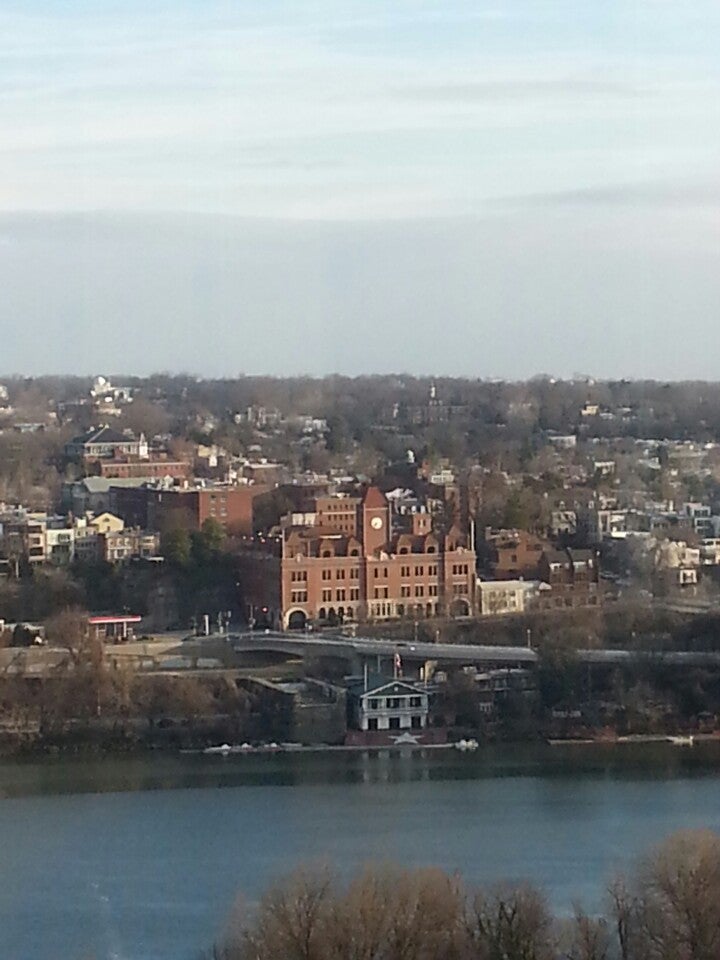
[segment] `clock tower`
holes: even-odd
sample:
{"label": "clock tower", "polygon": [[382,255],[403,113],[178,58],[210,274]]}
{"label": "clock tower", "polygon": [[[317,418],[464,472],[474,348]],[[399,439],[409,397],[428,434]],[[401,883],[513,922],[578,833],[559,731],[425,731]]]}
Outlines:
{"label": "clock tower", "polygon": [[386,499],[378,487],[372,486],[367,489],[361,504],[361,523],[362,539],[365,556],[370,556],[388,543],[390,538],[389,525],[389,507]]}

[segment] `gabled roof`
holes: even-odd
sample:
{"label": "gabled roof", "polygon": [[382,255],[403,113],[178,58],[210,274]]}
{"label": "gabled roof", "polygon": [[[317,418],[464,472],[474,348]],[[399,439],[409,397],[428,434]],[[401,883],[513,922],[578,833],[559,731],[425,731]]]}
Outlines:
{"label": "gabled roof", "polygon": [[117,444],[133,442],[132,439],[106,425],[96,428],[92,428],[84,434],[74,438],[71,443],[76,445],[80,444],[84,445],[97,443],[108,444]]}
{"label": "gabled roof", "polygon": [[411,681],[400,678],[395,679],[391,677],[372,674],[368,677],[366,689],[364,678],[358,678],[350,683],[350,689],[355,695],[361,697],[375,695],[387,690],[392,693],[396,687],[398,693],[409,694],[417,694],[426,691],[418,685]]}
{"label": "gabled roof", "polygon": [[401,549],[408,549],[413,554],[426,554],[428,546],[436,548],[435,553],[439,545],[438,538],[432,534],[421,535],[415,535],[407,533],[401,533],[394,538],[390,545],[391,553],[400,554]]}
{"label": "gabled roof", "polygon": [[569,548],[568,553],[573,562],[586,562],[594,559],[594,552],[589,549],[583,549]]}
{"label": "gabled roof", "polygon": [[364,495],[362,502],[363,507],[370,508],[383,508],[387,507],[387,501],[385,497],[378,487],[374,486],[369,486]]}
{"label": "gabled roof", "polygon": [[569,564],[570,560],[568,554],[564,551],[552,549],[544,551],[542,555],[547,561],[549,563]]}

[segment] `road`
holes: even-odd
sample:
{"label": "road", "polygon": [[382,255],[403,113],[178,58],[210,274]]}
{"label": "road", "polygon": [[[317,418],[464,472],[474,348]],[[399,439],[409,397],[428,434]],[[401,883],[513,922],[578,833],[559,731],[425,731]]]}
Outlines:
{"label": "road", "polygon": [[[539,661],[538,653],[530,647],[489,646],[462,644],[411,643],[371,638],[280,634],[249,634],[230,634],[225,642],[237,653],[259,651],[272,651],[305,656],[335,656],[363,661],[392,657],[399,654],[403,660],[418,662],[430,660],[442,663],[458,663],[491,666],[533,666]],[[633,660],[652,659],[676,666],[720,666],[720,652],[688,651],[652,651],[642,652],[622,649],[577,650],[576,657],[582,662],[590,664],[619,665]]]}
{"label": "road", "polygon": [[[179,642],[176,636],[107,646],[107,658],[115,663],[128,662],[146,670],[191,669],[195,670],[244,669],[243,654],[276,653],[285,658],[311,660],[322,656],[346,660],[350,672],[360,672],[364,665],[392,670],[392,662],[398,653],[403,662],[418,665],[430,660],[440,665],[471,665],[481,668],[532,667],[540,661],[537,651],[528,647],[494,646],[416,642],[399,642],[395,640],[344,636],[254,632],[204,637],[188,637]],[[635,651],[624,649],[578,650],[575,655],[580,662],[592,665],[622,665],[633,661],[652,660],[676,667],[720,667],[720,652],[688,651]],[[58,669],[64,659],[63,651],[42,647],[22,650],[12,649],[0,651],[0,674],[44,675]]]}

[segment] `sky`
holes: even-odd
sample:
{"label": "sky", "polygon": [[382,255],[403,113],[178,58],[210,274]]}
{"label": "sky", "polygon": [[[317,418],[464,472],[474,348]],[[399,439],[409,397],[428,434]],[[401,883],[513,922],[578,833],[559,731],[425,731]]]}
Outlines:
{"label": "sky", "polygon": [[210,376],[401,372],[519,379],[538,374],[720,379],[717,325],[720,303],[720,5],[714,0],[495,0],[143,0],[4,0],[0,6],[0,373],[146,373],[163,370]]}

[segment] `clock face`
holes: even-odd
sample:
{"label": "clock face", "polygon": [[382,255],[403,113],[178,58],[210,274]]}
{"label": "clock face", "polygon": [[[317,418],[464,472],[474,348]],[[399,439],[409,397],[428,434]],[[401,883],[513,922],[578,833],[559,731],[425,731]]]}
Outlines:
{"label": "clock face", "polygon": [[383,524],[382,517],[376,516],[371,519],[370,524],[373,529],[378,530],[382,528]]}

